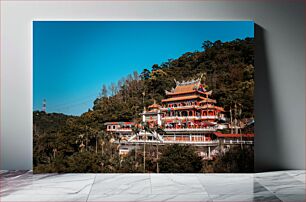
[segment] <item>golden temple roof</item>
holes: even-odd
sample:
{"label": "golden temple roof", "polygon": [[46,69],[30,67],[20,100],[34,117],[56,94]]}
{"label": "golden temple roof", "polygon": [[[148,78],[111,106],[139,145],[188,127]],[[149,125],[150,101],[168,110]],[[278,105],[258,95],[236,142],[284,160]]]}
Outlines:
{"label": "golden temple roof", "polygon": [[162,100],[162,102],[178,101],[183,100],[199,99],[205,99],[204,97],[196,95],[189,95],[191,96],[187,96],[173,97],[165,99]]}
{"label": "golden temple roof", "polygon": [[196,84],[191,84],[187,85],[177,86],[174,90],[173,94],[187,93],[191,93],[196,91]]}
{"label": "golden temple roof", "polygon": [[196,92],[202,94],[207,94],[205,87],[205,85],[202,85],[200,81],[200,79],[196,79],[198,80],[184,81],[180,82],[176,81],[176,87],[174,88],[170,91],[166,91],[166,95],[174,95],[183,94],[192,93]]}

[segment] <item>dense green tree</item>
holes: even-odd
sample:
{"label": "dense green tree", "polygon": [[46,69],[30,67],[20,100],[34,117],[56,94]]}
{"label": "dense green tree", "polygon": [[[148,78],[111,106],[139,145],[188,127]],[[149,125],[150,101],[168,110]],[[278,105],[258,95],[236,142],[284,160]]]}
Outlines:
{"label": "dense green tree", "polygon": [[202,167],[202,161],[201,157],[198,156],[195,151],[195,148],[188,145],[184,145],[174,144],[165,147],[162,153],[162,155],[159,161],[160,171],[162,173],[196,173],[200,171]]}
{"label": "dense green tree", "polygon": [[226,152],[216,157],[217,158],[213,161],[205,161],[204,164],[203,168],[203,172],[225,173],[239,173],[239,172],[243,173],[254,172],[254,150],[252,145],[244,145],[242,149],[240,146],[231,146],[231,148]]}
{"label": "dense green tree", "polygon": [[207,40],[208,41],[204,41],[202,45],[202,47],[204,50],[204,51],[212,47],[213,45],[213,43],[211,41]]}
{"label": "dense green tree", "polygon": [[141,78],[144,80],[146,80],[150,78],[150,71],[148,69],[144,69],[142,73],[141,74]]}
{"label": "dense green tree", "polygon": [[152,71],[155,71],[160,69],[161,68],[158,64],[154,64],[152,67]]}

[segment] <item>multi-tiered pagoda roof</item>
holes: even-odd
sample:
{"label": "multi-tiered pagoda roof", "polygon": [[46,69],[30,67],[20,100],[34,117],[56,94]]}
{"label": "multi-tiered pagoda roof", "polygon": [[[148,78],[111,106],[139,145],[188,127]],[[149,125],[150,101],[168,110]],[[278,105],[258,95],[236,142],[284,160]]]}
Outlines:
{"label": "multi-tiered pagoda roof", "polygon": [[[224,112],[224,108],[214,105],[218,102],[214,99],[210,98],[212,91],[207,90],[205,85],[201,83],[200,79],[195,80],[178,82],[176,80],[176,87],[170,91],[166,91],[166,98],[162,100],[162,102],[164,109],[181,110],[185,108],[193,108],[202,109],[204,110],[197,110],[192,112],[192,115],[199,114],[203,116],[209,113],[215,115],[219,114],[220,112]],[[206,110],[206,112],[204,109],[210,109],[210,111]]]}

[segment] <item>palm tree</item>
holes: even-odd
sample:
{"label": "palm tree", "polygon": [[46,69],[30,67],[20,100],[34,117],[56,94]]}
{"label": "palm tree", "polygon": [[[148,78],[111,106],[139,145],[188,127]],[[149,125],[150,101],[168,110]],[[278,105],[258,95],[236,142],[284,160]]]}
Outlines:
{"label": "palm tree", "polygon": [[152,133],[152,130],[151,130],[146,122],[142,122],[143,129],[145,133],[144,138],[143,156],[144,166],[144,174],[145,172],[145,160],[146,154],[145,156],[146,150],[145,152],[146,146],[146,140],[147,136],[146,134],[147,132]]}
{"label": "palm tree", "polygon": [[163,128],[158,125],[155,125],[154,129],[153,130],[154,135],[155,133],[156,138],[158,141],[156,147],[156,170],[157,168],[156,172],[159,173],[159,165],[158,161],[159,157],[158,155],[159,151],[158,148],[159,150],[159,142],[162,140],[160,140],[158,135],[161,134],[165,135],[163,134],[167,133],[163,130]]}
{"label": "palm tree", "polygon": [[[134,125],[133,124],[132,129],[133,132],[136,136],[136,138],[139,134],[140,130],[140,128]],[[136,162],[137,148],[138,145],[135,145],[135,160]]]}

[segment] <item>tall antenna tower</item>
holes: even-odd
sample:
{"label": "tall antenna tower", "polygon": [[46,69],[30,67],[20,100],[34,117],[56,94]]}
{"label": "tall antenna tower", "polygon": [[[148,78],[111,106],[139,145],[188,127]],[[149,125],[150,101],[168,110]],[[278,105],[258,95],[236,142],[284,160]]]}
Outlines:
{"label": "tall antenna tower", "polygon": [[46,99],[44,99],[43,102],[42,107],[42,111],[46,113]]}

